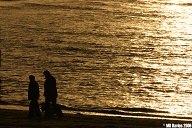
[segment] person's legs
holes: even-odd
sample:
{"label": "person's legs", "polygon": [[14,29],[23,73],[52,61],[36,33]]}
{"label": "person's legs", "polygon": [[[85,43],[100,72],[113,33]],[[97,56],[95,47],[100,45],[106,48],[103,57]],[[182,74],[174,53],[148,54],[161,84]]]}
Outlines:
{"label": "person's legs", "polygon": [[41,117],[41,115],[38,102],[36,99],[35,104],[35,113],[37,117]]}
{"label": "person's legs", "polygon": [[30,118],[34,117],[35,109],[35,104],[34,100],[31,100],[29,106],[29,113],[28,117]]}
{"label": "person's legs", "polygon": [[63,115],[61,109],[60,108],[56,103],[56,99],[52,99],[52,103],[54,111],[59,118],[62,118]]}
{"label": "person's legs", "polygon": [[46,98],[45,101],[45,118],[50,118],[50,99]]}
{"label": "person's legs", "polygon": [[51,99],[52,106],[53,110],[53,114],[56,113],[56,99]]}
{"label": "person's legs", "polygon": [[55,99],[51,99],[51,101],[54,108],[56,105],[56,99],[54,98]]}

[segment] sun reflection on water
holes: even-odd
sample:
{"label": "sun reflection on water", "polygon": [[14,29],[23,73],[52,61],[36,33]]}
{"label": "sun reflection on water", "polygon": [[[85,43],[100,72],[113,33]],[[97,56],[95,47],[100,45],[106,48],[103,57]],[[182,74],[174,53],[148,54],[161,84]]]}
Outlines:
{"label": "sun reflection on water", "polygon": [[170,0],[171,3],[177,3],[175,4],[182,3],[190,3],[192,1],[190,0]]}
{"label": "sun reflection on water", "polygon": [[190,96],[191,95],[191,87],[192,79],[190,73],[192,70],[191,66],[192,62],[191,55],[192,55],[190,42],[192,38],[191,36],[192,34],[192,22],[191,24],[192,16],[192,10],[191,6],[183,6],[184,4],[186,5],[192,1],[182,0],[170,0],[171,4],[170,4],[164,7],[167,7],[163,9],[165,14],[172,14],[166,16],[168,17],[164,20],[162,22],[161,30],[166,31],[166,37],[167,39],[162,40],[161,44],[162,48],[158,49],[162,56],[159,67],[160,71],[161,70],[160,74],[156,79],[160,80],[158,81],[162,81],[168,86],[169,84],[170,88],[165,89],[165,91],[171,90],[167,94],[167,96],[171,98],[166,99],[166,98],[162,100],[162,104],[164,104],[164,107],[169,106],[168,111],[173,114],[179,113],[188,114],[192,112],[188,111],[185,110],[191,110],[188,108],[192,107]]}

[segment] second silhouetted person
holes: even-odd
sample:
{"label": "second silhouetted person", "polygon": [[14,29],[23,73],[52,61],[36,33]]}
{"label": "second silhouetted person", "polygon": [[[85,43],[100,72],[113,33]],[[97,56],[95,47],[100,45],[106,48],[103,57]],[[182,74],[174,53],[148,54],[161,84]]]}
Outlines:
{"label": "second silhouetted person", "polygon": [[59,119],[62,115],[62,111],[61,113],[60,109],[56,103],[56,100],[58,95],[57,93],[56,80],[50,73],[50,72],[46,70],[47,71],[43,71],[45,72],[43,73],[45,77],[44,88],[45,104],[45,118],[50,118],[51,115],[50,106],[52,107],[54,111],[59,117]]}

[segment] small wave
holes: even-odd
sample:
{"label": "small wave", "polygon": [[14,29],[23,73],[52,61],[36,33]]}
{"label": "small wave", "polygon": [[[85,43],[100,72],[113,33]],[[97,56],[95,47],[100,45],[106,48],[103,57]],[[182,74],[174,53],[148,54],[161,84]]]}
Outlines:
{"label": "small wave", "polygon": [[65,50],[67,51],[76,52],[89,53],[87,54],[93,53],[97,52],[96,51],[84,48],[74,47],[66,47]]}
{"label": "small wave", "polygon": [[17,1],[21,1],[19,0],[0,0],[1,1],[10,2]]}
{"label": "small wave", "polygon": [[9,103],[5,101],[0,100],[0,105],[9,105]]}
{"label": "small wave", "polygon": [[84,83],[86,82],[82,82],[78,85],[81,86],[94,86],[96,85],[90,82]]}
{"label": "small wave", "polygon": [[162,111],[148,108],[117,108],[119,107],[115,108],[99,108],[99,107],[87,109],[85,108],[75,108],[69,107],[62,105],[60,105],[60,108],[63,110],[72,111],[78,114],[83,113],[94,113],[107,115],[126,116],[124,117],[129,116],[134,116],[151,117],[158,117],[162,118],[165,117],[169,117],[169,115],[170,113],[166,111]]}
{"label": "small wave", "polygon": [[192,3],[183,3],[179,5],[186,6],[192,6]]}
{"label": "small wave", "polygon": [[123,70],[129,70],[135,72],[147,73],[145,72],[150,73],[151,73],[156,71],[157,70],[153,68],[149,68],[138,66],[120,66],[119,68]]}
{"label": "small wave", "polygon": [[87,112],[95,112],[100,113],[113,114],[117,114],[126,115],[131,113],[129,112],[136,112],[140,113],[138,112],[149,113],[168,113],[167,111],[163,111],[147,108],[117,108],[119,107],[113,108],[93,108],[89,109],[83,108],[75,108],[69,107],[62,105],[60,105],[61,109],[66,110],[78,111]]}
{"label": "small wave", "polygon": [[117,108],[117,109],[125,111],[138,112],[144,112],[157,113],[167,113],[169,112],[157,110],[148,108]]}
{"label": "small wave", "polygon": [[166,3],[161,3],[167,5],[171,5],[184,6],[192,6],[192,3],[175,3],[170,2]]}
{"label": "small wave", "polygon": [[104,2],[98,1],[90,1],[90,4],[93,5],[93,4],[97,6],[108,6],[110,5]]}
{"label": "small wave", "polygon": [[73,10],[71,9],[76,10],[103,10],[95,7],[93,7],[89,6],[91,7],[86,7],[74,6],[60,5],[55,5],[47,4],[33,3],[26,3],[25,6],[28,7],[35,7],[33,8],[39,7],[37,8],[41,7],[42,10],[42,8],[47,9],[45,8],[50,9],[68,9]]}

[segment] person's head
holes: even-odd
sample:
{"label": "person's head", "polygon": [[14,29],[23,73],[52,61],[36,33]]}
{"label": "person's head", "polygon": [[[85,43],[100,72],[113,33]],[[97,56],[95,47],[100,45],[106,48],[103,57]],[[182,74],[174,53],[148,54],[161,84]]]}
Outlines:
{"label": "person's head", "polygon": [[30,81],[34,81],[35,80],[35,76],[31,75],[29,77]]}
{"label": "person's head", "polygon": [[44,76],[46,77],[50,76],[50,72],[47,70],[43,72]]}

